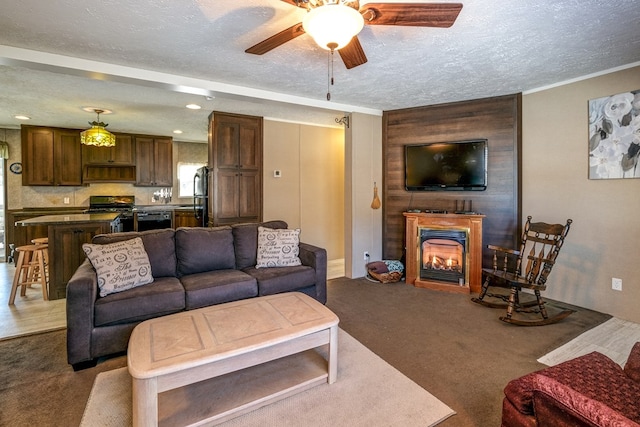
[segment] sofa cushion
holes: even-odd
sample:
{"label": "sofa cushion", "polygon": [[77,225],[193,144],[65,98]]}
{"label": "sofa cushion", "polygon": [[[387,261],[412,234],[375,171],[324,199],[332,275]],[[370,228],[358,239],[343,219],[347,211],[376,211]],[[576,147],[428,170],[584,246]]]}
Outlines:
{"label": "sofa cushion", "polygon": [[300,229],[273,229],[260,226],[258,229],[258,244],[257,251],[256,268],[296,266],[301,265],[299,255],[300,251],[299,246],[299,239]]}
{"label": "sofa cushion", "polygon": [[181,277],[187,275],[216,270],[235,269],[235,257],[233,237],[232,232],[230,227],[226,226],[225,227],[205,228],[181,228],[176,231],[176,253],[178,261],[178,276]]}
{"label": "sofa cushion", "polygon": [[175,242],[174,237],[175,233],[173,229],[163,229],[161,230],[152,230],[141,232],[128,232],[96,235],[92,240],[92,243],[101,244],[106,244],[130,239],[136,237],[141,238],[148,255],[152,272],[153,278],[176,276],[176,263]]}
{"label": "sofa cushion", "polygon": [[258,283],[258,295],[262,296],[291,291],[295,291],[315,284],[315,270],[308,266],[300,265],[302,266],[284,267],[262,268],[249,267],[242,271],[256,278]]}
{"label": "sofa cushion", "polygon": [[274,229],[285,229],[289,226],[283,221],[277,220],[260,223],[255,223],[237,224],[232,226],[232,230],[234,238],[234,242],[236,261],[236,268],[241,270],[248,267],[254,267],[256,264],[258,240],[258,226]]}
{"label": "sofa cushion", "polygon": [[184,290],[178,279],[174,277],[155,278],[154,283],[130,289],[119,293],[111,294],[96,300],[94,310],[94,327],[141,321],[181,311],[185,308]]}
{"label": "sofa cushion", "polygon": [[634,408],[634,413],[630,414],[625,409],[630,400],[637,402],[640,396],[640,385],[629,379],[624,373],[621,367],[606,356],[597,352],[592,352],[548,368],[528,374],[509,383],[504,390],[505,395],[518,410],[525,414],[533,414],[533,392],[535,375],[539,374],[553,379],[592,399],[599,400],[613,409],[621,412],[631,419],[637,419],[640,415],[640,407]]}
{"label": "sofa cushion", "polygon": [[228,270],[217,270],[184,276],[180,279],[185,290],[185,305],[187,310],[233,301],[254,297],[258,295],[257,283],[255,278],[238,270],[232,269]]}
{"label": "sofa cushion", "polygon": [[141,238],[137,237],[132,239],[103,245],[86,243],[81,246],[83,250],[96,271],[100,297],[102,297],[153,282],[149,260]]}

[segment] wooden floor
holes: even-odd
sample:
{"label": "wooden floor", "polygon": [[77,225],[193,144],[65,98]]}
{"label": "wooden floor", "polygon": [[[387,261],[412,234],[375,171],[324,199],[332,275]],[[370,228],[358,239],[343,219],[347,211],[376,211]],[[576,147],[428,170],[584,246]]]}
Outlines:
{"label": "wooden floor", "polygon": [[16,296],[14,305],[9,306],[8,304],[15,268],[12,263],[0,263],[0,340],[13,337],[52,330],[61,329],[66,327],[65,299],[43,301],[41,288],[37,285],[27,289],[26,296],[22,297],[19,291]]}
{"label": "wooden floor", "polygon": [[[41,289],[36,285],[28,289],[25,297],[21,297],[18,292],[15,301],[15,305],[9,306],[8,304],[15,268],[12,263],[0,263],[0,340],[24,335],[66,328],[66,300],[62,299],[50,301],[43,301]],[[335,260],[328,263],[328,278],[344,277],[344,260]]]}

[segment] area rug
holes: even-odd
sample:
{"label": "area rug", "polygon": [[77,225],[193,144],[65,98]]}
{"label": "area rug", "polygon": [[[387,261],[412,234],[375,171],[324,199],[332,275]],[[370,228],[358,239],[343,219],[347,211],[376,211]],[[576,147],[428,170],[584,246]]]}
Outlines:
{"label": "area rug", "polygon": [[631,349],[636,342],[640,341],[640,324],[615,318],[612,318],[607,321],[589,330],[567,343],[538,359],[538,362],[551,366],[558,364],[576,357],[596,351],[606,355],[621,366],[624,366]]}
{"label": "area rug", "polygon": [[[340,329],[338,353],[338,379],[333,385],[323,384],[231,420],[221,425],[226,427],[239,426],[279,427],[288,426],[432,426],[455,414],[453,410],[398,371],[345,332]],[[81,423],[81,427],[122,427],[131,425],[131,380],[126,367],[98,374],[96,378]]]}

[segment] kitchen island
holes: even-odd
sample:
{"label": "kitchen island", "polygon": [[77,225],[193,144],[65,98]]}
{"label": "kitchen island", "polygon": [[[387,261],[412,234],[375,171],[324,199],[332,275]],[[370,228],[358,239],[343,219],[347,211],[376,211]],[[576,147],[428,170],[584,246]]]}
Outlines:
{"label": "kitchen island", "polygon": [[118,231],[120,213],[116,212],[106,213],[76,213],[56,215],[47,215],[16,221],[15,226],[47,226],[49,265],[49,284],[48,295],[50,300],[65,298],[67,283],[75,271],[84,260],[85,256],[81,244],[90,242],[94,235]]}

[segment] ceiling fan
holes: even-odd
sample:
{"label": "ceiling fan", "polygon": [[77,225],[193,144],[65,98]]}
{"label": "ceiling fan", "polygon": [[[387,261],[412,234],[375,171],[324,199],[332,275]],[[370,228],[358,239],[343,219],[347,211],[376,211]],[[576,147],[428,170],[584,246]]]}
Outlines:
{"label": "ceiling fan", "polygon": [[[280,0],[297,7],[304,8],[309,12],[303,21],[292,26],[268,38],[245,50],[246,53],[261,55],[305,33],[310,33],[321,47],[333,51],[334,49],[338,51],[347,69],[354,68],[367,62],[366,56],[357,36],[363,25],[389,25],[448,28],[453,25],[463,5],[459,3],[366,3],[361,8],[359,0]],[[353,31],[342,45],[333,41],[320,41],[316,35],[314,26],[310,21],[317,15],[329,15],[322,12],[337,12],[339,8],[344,15],[351,15],[347,19],[353,19],[354,25]],[[335,20],[342,18],[330,17],[327,26],[334,30],[344,29],[349,26],[351,21],[337,25]]]}

